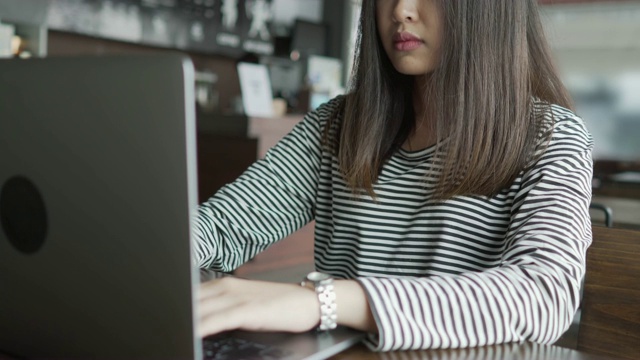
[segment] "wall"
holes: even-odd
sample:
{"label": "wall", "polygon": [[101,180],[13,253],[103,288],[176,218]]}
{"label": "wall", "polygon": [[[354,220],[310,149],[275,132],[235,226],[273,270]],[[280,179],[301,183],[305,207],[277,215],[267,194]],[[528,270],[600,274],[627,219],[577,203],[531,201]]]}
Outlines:
{"label": "wall", "polygon": [[640,161],[640,117],[640,35],[640,1],[609,1],[600,3],[547,6],[543,8],[542,18],[562,77],[574,97],[577,111],[584,118],[593,134],[596,144],[593,156],[598,159],[608,159],[630,161]]}

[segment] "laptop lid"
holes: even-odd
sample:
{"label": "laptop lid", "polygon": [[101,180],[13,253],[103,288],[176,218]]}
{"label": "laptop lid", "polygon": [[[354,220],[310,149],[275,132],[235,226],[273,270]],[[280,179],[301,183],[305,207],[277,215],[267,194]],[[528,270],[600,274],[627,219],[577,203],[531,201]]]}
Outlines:
{"label": "laptop lid", "polygon": [[[191,222],[197,206],[194,94],[194,70],[190,61],[177,53],[160,55],[56,58],[26,60],[0,60],[0,310],[0,352],[26,357],[69,358],[159,358],[202,359],[202,343],[195,331],[195,302],[193,294],[202,277],[191,261]],[[278,353],[280,359],[321,359],[329,357],[357,343],[364,334],[345,328],[327,333],[310,332],[301,334],[232,332],[230,336],[244,342],[230,353],[232,357]],[[208,340],[203,353],[210,357],[213,342]]]}
{"label": "laptop lid", "polygon": [[200,354],[200,343],[195,339],[192,288],[199,280],[191,261],[190,222],[197,205],[194,97],[194,70],[189,60],[177,54],[164,55],[56,58],[0,61],[0,349],[8,353],[31,357],[194,358]]}

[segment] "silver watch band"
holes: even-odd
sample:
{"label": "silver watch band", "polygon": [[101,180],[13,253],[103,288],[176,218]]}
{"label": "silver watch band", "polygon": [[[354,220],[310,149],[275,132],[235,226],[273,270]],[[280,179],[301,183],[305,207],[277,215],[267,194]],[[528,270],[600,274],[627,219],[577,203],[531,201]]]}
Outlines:
{"label": "silver watch band", "polygon": [[320,302],[320,324],[318,328],[319,330],[323,331],[335,329],[337,325],[337,311],[336,296],[332,280],[330,284],[322,285],[318,285],[315,287],[316,293]]}
{"label": "silver watch band", "polygon": [[335,290],[334,289],[333,278],[329,275],[317,272],[311,272],[301,284],[302,286],[309,287],[313,286],[320,304],[320,323],[317,329],[320,331],[325,331],[335,329],[337,326],[337,307]]}

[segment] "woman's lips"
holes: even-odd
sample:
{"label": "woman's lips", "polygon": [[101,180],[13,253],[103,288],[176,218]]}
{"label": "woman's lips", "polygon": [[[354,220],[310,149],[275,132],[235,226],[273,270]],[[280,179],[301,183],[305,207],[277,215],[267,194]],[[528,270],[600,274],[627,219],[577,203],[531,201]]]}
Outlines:
{"label": "woman's lips", "polygon": [[406,32],[402,32],[394,34],[393,39],[393,44],[395,49],[399,51],[410,51],[422,46],[423,42],[421,39],[410,33]]}

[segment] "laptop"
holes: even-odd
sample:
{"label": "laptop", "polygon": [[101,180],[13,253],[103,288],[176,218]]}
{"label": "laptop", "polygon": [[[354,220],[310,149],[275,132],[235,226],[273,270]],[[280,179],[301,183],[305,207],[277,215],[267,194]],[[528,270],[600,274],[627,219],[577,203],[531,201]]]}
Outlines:
{"label": "laptop", "polygon": [[193,65],[184,55],[164,53],[151,55],[0,60],[0,349],[4,354],[29,358],[135,358],[158,359],[247,358],[318,359],[328,357],[358,342],[363,334],[344,328],[328,334],[313,332],[298,335],[235,332],[203,341],[196,334],[197,309],[195,300],[201,273],[193,264],[191,221],[197,209],[196,132]]}

